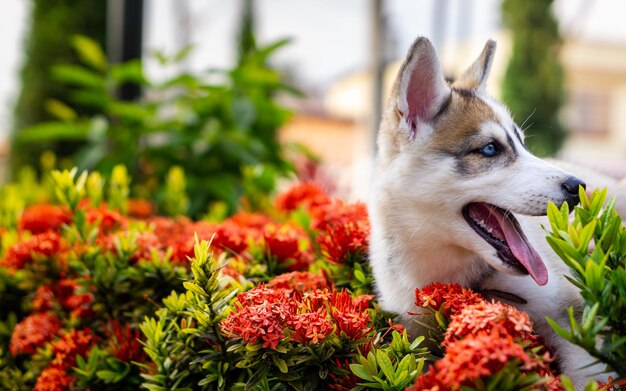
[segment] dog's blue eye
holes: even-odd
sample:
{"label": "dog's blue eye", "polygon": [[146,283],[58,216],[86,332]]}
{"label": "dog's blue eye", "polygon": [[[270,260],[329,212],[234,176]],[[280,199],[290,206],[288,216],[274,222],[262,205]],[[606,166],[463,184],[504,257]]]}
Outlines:
{"label": "dog's blue eye", "polygon": [[479,151],[479,153],[486,157],[491,157],[495,156],[498,152],[498,150],[495,144],[496,143],[490,143],[482,147]]}

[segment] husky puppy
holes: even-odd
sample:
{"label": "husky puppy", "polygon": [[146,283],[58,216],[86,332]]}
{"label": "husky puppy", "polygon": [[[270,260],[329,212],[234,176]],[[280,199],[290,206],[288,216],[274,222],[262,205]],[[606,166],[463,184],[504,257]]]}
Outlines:
{"label": "husky puppy", "polygon": [[495,49],[495,42],[489,41],[476,61],[451,85],[446,84],[435,49],[426,38],[418,38],[413,44],[400,70],[382,119],[378,137],[378,153],[369,203],[371,221],[370,260],[376,282],[378,297],[383,308],[397,313],[411,334],[420,333],[419,327],[407,313],[416,311],[414,304],[414,290],[433,282],[456,283],[469,288],[502,292],[501,300],[528,313],[535,323],[536,330],[558,354],[562,370],[580,387],[588,375],[603,371],[599,365],[583,368],[595,360],[587,353],[557,336],[544,319],[548,316],[567,326],[567,308],[572,305],[581,309],[582,302],[577,289],[565,279],[568,269],[547,244],[541,224],[548,224],[545,215],[549,201],[559,206],[565,202],[573,206],[579,202],[578,189],[586,184],[573,174],[531,154],[524,143],[524,135],[504,105],[486,95],[485,87]]}

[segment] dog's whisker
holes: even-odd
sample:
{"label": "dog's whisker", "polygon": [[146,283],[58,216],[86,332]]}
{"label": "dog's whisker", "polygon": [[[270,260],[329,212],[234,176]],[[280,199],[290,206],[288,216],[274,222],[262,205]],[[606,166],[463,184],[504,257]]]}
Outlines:
{"label": "dog's whisker", "polygon": [[526,118],[522,123],[520,126],[520,130],[521,128],[523,132],[531,126],[532,126],[532,122],[528,127],[524,127],[524,126],[529,119],[533,116],[536,111],[536,108],[533,109],[533,110]]}

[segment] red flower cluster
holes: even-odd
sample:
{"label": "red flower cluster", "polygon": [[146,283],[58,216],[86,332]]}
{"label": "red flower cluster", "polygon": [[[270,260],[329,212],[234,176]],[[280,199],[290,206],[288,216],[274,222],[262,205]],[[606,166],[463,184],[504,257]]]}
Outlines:
{"label": "red flower cluster", "polygon": [[87,223],[97,225],[99,228],[99,234],[102,236],[112,233],[114,231],[126,228],[128,223],[127,219],[116,210],[112,210],[108,209],[106,204],[102,203],[98,208],[84,206],[86,210],[85,215]]}
{"label": "red flower cluster", "polygon": [[74,330],[61,336],[52,346],[52,352],[54,357],[50,365],[44,369],[38,378],[34,390],[50,390],[58,391],[67,390],[75,379],[67,373],[67,370],[75,366],[78,356],[86,356],[95,343],[95,337],[88,328],[83,330]]}
{"label": "red flower cluster", "polygon": [[287,191],[277,196],[275,202],[276,208],[281,211],[288,212],[292,211],[300,207],[304,207],[307,211],[311,211],[323,205],[329,204],[331,200],[327,194],[317,185],[312,183],[300,183],[292,187]]}
{"label": "red flower cluster", "polygon": [[321,206],[311,211],[313,221],[312,222],[312,228],[324,231],[328,230],[328,225],[340,225],[357,222],[368,223],[368,214],[366,205],[361,202],[347,204],[340,200],[335,201]]}
{"label": "red flower cluster", "polygon": [[263,341],[263,347],[275,349],[288,335],[291,341],[303,344],[319,344],[332,334],[353,341],[364,338],[371,330],[369,314],[367,310],[371,296],[352,297],[345,291],[312,290],[301,294],[290,290],[271,289],[261,285],[238,296],[236,305],[237,309],[221,322],[223,334],[232,338],[241,338],[243,342],[254,344]]}
{"label": "red flower cluster", "polygon": [[46,367],[41,373],[38,378],[34,387],[34,391],[62,391],[70,389],[73,382],[74,378],[67,373],[64,369],[57,367]]}
{"label": "red flower cluster", "polygon": [[324,340],[327,336],[333,332],[334,328],[333,322],[328,317],[327,310],[323,307],[314,312],[309,312],[295,313],[290,316],[288,323],[289,327],[292,329],[291,338],[295,341],[302,344],[317,344]]}
{"label": "red flower cluster", "polygon": [[457,313],[467,306],[483,302],[484,298],[479,294],[475,293],[469,289],[463,288],[458,284],[446,284],[434,283],[426,286],[421,289],[417,288],[415,292],[416,301],[414,305],[424,308],[431,308],[438,311],[440,307],[445,304],[444,311],[445,315],[450,316]]}
{"label": "red flower cluster", "polygon": [[35,297],[33,301],[33,309],[38,312],[51,310],[57,304],[64,310],[69,312],[72,318],[90,318],[93,314],[92,308],[93,296],[91,293],[77,293],[78,287],[78,283],[71,279],[61,279],[49,285],[40,286],[35,293]]}
{"label": "red flower cluster", "polygon": [[532,323],[527,315],[508,305],[496,302],[488,302],[481,296],[456,284],[444,284],[434,283],[416,291],[416,306],[437,310],[443,306],[445,314],[450,321],[441,345],[445,348],[445,355],[430,368],[429,372],[420,376],[416,381],[413,390],[435,390],[439,391],[457,389],[463,386],[475,386],[477,382],[497,373],[510,362],[516,363],[520,376],[533,372],[550,379],[543,386],[551,390],[558,390],[563,387],[550,368],[550,364],[553,360],[541,345],[541,340],[532,330]]}
{"label": "red flower cluster", "polygon": [[373,296],[371,295],[362,295],[353,299],[345,290],[340,292],[333,291],[330,299],[332,316],[336,323],[341,334],[346,336],[351,340],[359,340],[366,337],[373,328],[366,326],[370,321],[369,313],[366,311]]}
{"label": "red flower cluster", "polygon": [[292,271],[305,270],[313,260],[312,253],[300,249],[301,243],[308,241],[308,235],[301,229],[291,225],[285,225],[279,226],[272,224],[265,227],[263,233],[266,255],[275,257],[280,264],[288,264],[288,270]]}
{"label": "red flower cluster", "polygon": [[331,285],[328,280],[324,275],[316,274],[309,272],[299,272],[284,273],[275,277],[267,283],[267,287],[273,289],[279,289],[291,291],[304,292],[314,290],[330,289]]}
{"label": "red flower cluster", "polygon": [[48,231],[33,236],[23,241],[17,243],[10,247],[5,254],[4,258],[0,262],[0,266],[4,266],[13,269],[23,269],[37,257],[51,258],[61,252],[64,246],[60,234],[54,231]]}
{"label": "red flower cluster", "polygon": [[365,220],[340,224],[331,224],[327,226],[327,230],[317,237],[317,242],[329,260],[339,263],[345,262],[349,259],[351,254],[357,254],[364,257],[367,252],[369,239],[370,229],[369,221]]}
{"label": "red flower cluster", "polygon": [[598,384],[600,390],[603,391],[621,391],[625,389],[626,389],[626,379],[621,380],[617,380],[610,376],[609,376],[607,380],[607,382],[599,381]]}
{"label": "red flower cluster", "polygon": [[319,207],[312,211],[313,220],[312,227],[321,231],[316,240],[327,259],[339,263],[347,261],[352,254],[363,255],[367,253],[370,230],[370,226],[366,206],[362,203],[346,204],[340,201],[332,203],[328,203]]}
{"label": "red flower cluster", "polygon": [[[193,250],[195,242],[195,234],[201,240],[211,241],[211,249],[217,253],[227,251],[236,255],[243,253],[248,248],[248,238],[254,230],[243,227],[234,221],[245,222],[245,218],[225,222],[221,224],[214,224],[202,221],[198,222],[193,222],[183,217],[175,219],[157,217],[149,220],[155,227],[154,232],[164,251],[168,247],[173,248],[173,253],[172,257],[173,261],[181,263],[187,263],[189,257],[193,257]],[[258,220],[254,223],[258,224]]]}
{"label": "red flower cluster", "polygon": [[267,225],[271,224],[270,218],[263,214],[257,213],[239,212],[227,219],[224,223],[231,223],[239,227],[249,229],[249,233],[253,235],[255,231],[256,232],[260,232]]}
{"label": "red flower cluster", "polygon": [[515,360],[521,365],[530,365],[531,359],[521,346],[514,341],[512,337],[498,328],[494,328],[490,331],[481,331],[471,337],[460,340],[450,344],[446,350],[446,354],[441,360],[437,361],[427,374],[419,377],[412,390],[445,390],[458,389],[462,386],[474,386],[476,381],[498,373],[508,363]]}
{"label": "red flower cluster", "polygon": [[283,323],[287,316],[289,304],[285,292],[281,290],[267,289],[262,285],[259,286],[247,292],[239,294],[237,298],[240,307],[221,322],[222,331],[229,337],[241,338],[246,343],[255,343],[262,341],[264,347],[270,347],[274,349],[285,336],[283,329]]}
{"label": "red flower cluster", "polygon": [[154,215],[155,211],[152,203],[146,200],[140,199],[128,199],[127,204],[128,217],[129,216],[140,219],[146,219]]}
{"label": "red flower cluster", "polygon": [[68,369],[76,365],[76,360],[78,356],[86,356],[96,342],[96,338],[92,333],[90,329],[86,328],[87,329],[79,330],[73,329],[68,333],[63,334],[60,339],[55,342],[52,346],[52,350],[54,357],[51,363],[51,366],[64,369]]}
{"label": "red flower cluster", "polygon": [[21,321],[16,325],[12,335],[9,347],[10,352],[14,356],[21,354],[35,354],[38,348],[42,346],[47,342],[51,341],[61,328],[61,323],[57,317],[50,313],[40,313],[28,316]]}
{"label": "red flower cluster", "polygon": [[446,331],[442,346],[447,346],[456,341],[464,338],[469,335],[474,335],[481,331],[490,331],[496,328],[502,329],[508,335],[517,340],[521,340],[533,342],[537,342],[537,337],[533,332],[533,326],[531,321],[527,314],[516,309],[508,305],[496,302],[491,302],[482,301],[465,307],[451,317],[451,321]]}
{"label": "red flower cluster", "polygon": [[24,209],[18,223],[19,228],[22,230],[27,230],[35,234],[39,234],[51,230],[57,230],[61,228],[63,224],[69,224],[72,220],[71,212],[61,207],[48,204],[39,204],[37,205],[32,205]]}
{"label": "red flower cluster", "polygon": [[105,329],[108,339],[108,352],[122,362],[144,362],[146,355],[140,342],[141,337],[141,333],[139,329],[132,330],[129,323],[122,325],[118,320],[111,320]]}

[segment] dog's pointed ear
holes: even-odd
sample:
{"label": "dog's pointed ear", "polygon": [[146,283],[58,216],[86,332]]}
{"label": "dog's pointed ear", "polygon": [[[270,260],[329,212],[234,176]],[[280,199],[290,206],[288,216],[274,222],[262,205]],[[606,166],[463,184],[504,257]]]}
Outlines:
{"label": "dog's pointed ear", "polygon": [[416,136],[418,124],[422,122],[428,122],[433,119],[450,93],[450,89],[444,79],[443,74],[436,51],[428,39],[420,37],[413,44],[404,63],[401,68],[395,86],[395,109],[398,115],[408,129],[413,140]]}
{"label": "dog's pointed ear", "polygon": [[465,90],[484,92],[486,87],[486,83],[494,57],[496,46],[496,42],[490,39],[486,44],[481,54],[467,70],[453,83],[453,87]]}

